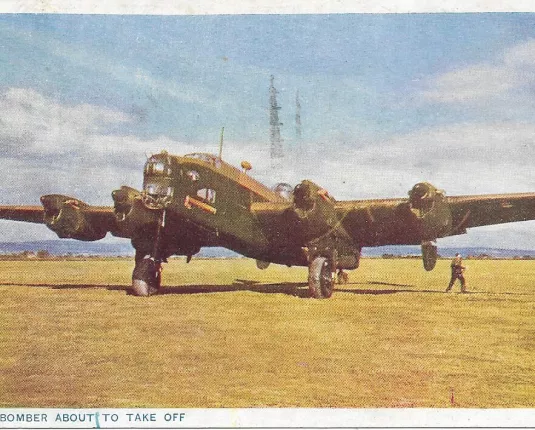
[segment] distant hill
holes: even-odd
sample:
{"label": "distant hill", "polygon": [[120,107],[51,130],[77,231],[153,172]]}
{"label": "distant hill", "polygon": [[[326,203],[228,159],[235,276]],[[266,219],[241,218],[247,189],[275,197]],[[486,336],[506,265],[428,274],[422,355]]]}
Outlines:
{"label": "distant hill", "polygon": [[123,243],[110,243],[86,242],[69,239],[62,240],[51,240],[20,242],[0,242],[0,254],[20,253],[25,251],[36,252],[40,250],[45,250],[54,255],[65,255],[69,254],[78,255],[128,256],[134,256],[134,251],[130,243],[126,241]]}
{"label": "distant hill", "polygon": [[[516,256],[526,256],[535,257],[535,250],[512,249],[508,249],[481,247],[441,247],[438,245],[438,252],[441,257],[454,257],[456,253],[460,253],[463,257],[470,256],[474,256],[487,255],[493,258],[512,258]],[[396,256],[404,256],[408,255],[421,256],[421,246],[409,245],[404,246],[383,246],[371,248],[363,248],[362,255],[365,257],[378,257],[386,254],[390,254]]]}
{"label": "distant hill", "polygon": [[[0,242],[0,254],[9,254],[20,253],[25,251],[34,252],[41,250],[46,250],[52,255],[88,255],[92,256],[96,255],[107,256],[134,256],[135,252],[129,241],[117,243],[86,242],[68,239],[62,240],[51,240],[20,242]],[[212,257],[216,258],[229,257],[234,257],[239,255],[232,251],[224,248],[203,248],[200,253],[195,256],[211,258]]]}
{"label": "distant hill", "polygon": [[[67,239],[63,240],[52,240],[21,242],[0,242],[0,254],[9,254],[20,253],[25,251],[36,252],[44,249],[53,255],[82,255],[123,256],[134,256],[134,250],[128,241],[117,243],[84,242],[75,240]],[[438,254],[443,257],[452,257],[458,252],[465,256],[471,256],[487,255],[494,258],[512,258],[516,256],[528,256],[535,257],[535,250],[507,249],[476,247],[442,248],[439,245]],[[403,256],[410,255],[419,256],[421,252],[419,246],[382,246],[371,248],[364,248],[362,253],[363,257],[379,257],[385,254],[390,254],[394,256]],[[228,258],[240,255],[226,248],[216,247],[214,248],[203,248],[197,256],[209,258]]]}

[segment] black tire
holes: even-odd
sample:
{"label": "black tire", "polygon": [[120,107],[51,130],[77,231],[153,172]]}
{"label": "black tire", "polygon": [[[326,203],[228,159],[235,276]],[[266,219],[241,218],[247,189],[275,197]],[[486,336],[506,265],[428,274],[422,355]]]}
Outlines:
{"label": "black tire", "polygon": [[318,299],[331,297],[333,292],[334,284],[331,271],[331,265],[328,259],[324,257],[316,257],[309,266],[309,274],[308,281],[310,296]]}
{"label": "black tire", "polygon": [[149,296],[157,292],[159,288],[160,279],[160,275],[155,262],[149,258],[145,258],[140,261],[137,261],[132,275],[132,288],[135,296]]}

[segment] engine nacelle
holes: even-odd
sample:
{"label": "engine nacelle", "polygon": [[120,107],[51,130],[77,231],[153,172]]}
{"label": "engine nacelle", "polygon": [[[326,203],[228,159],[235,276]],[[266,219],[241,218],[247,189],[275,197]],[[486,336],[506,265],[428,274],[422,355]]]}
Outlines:
{"label": "engine nacelle", "polygon": [[337,223],[337,218],[335,208],[335,201],[328,193],[325,189],[310,181],[304,180],[294,188],[293,195],[293,210],[297,217],[297,227],[306,239],[311,239],[319,237],[335,227]]}
{"label": "engine nacelle", "polygon": [[123,185],[120,189],[112,192],[112,197],[114,201],[114,211],[116,219],[116,228],[111,232],[114,236],[130,238],[134,236],[136,232],[151,225],[155,226],[158,221],[158,212],[146,208],[142,201],[142,194],[138,190]]}
{"label": "engine nacelle", "polygon": [[418,221],[419,232],[422,241],[433,241],[437,238],[445,236],[451,231],[452,225],[452,218],[451,211],[443,192],[427,182],[422,182],[416,184],[409,192],[409,202],[411,211]]}
{"label": "engine nacelle", "polygon": [[107,231],[106,226],[98,225],[98,223],[92,223],[85,211],[89,208],[88,204],[74,198],[62,195],[45,195],[40,198],[44,208],[44,218],[45,224],[61,238],[71,238],[86,241],[93,241],[101,239],[106,235]]}
{"label": "engine nacelle", "polygon": [[339,255],[337,259],[337,268],[342,269],[353,270],[358,268],[360,261],[360,251],[358,251],[353,253],[344,255]]}

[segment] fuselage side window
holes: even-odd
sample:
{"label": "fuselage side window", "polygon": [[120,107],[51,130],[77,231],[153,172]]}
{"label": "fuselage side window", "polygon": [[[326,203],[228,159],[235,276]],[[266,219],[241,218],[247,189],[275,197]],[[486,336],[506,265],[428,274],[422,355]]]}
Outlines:
{"label": "fuselage side window", "polygon": [[187,173],[188,178],[193,182],[195,182],[199,180],[200,178],[200,176],[198,172],[194,170],[189,170]]}
{"label": "fuselage side window", "polygon": [[211,203],[211,204],[215,203],[216,199],[216,191],[212,189],[204,188],[203,189],[199,189],[197,192],[197,196],[207,203]]}

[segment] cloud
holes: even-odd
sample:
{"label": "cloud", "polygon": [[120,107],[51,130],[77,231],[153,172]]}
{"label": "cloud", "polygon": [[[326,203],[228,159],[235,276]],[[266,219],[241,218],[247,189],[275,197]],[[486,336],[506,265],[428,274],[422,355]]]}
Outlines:
{"label": "cloud", "polygon": [[477,65],[444,74],[434,79],[430,86],[432,89],[423,92],[423,97],[430,101],[446,103],[465,102],[472,102],[489,98],[506,93],[516,87],[518,79],[516,72],[511,70],[507,67],[502,67],[487,65]]}
{"label": "cloud", "polygon": [[71,152],[83,146],[87,137],[93,135],[105,132],[107,127],[113,124],[128,122],[132,120],[124,113],[101,107],[84,104],[69,106],[63,105],[31,89],[9,88],[0,98],[0,139],[5,149],[4,154],[9,155],[23,154],[27,156],[44,156],[60,153]]}
{"label": "cloud", "polygon": [[504,62],[506,66],[519,69],[526,68],[532,71],[535,69],[535,40],[529,40],[529,41],[522,43],[511,48],[504,54]]}
{"label": "cloud", "polygon": [[486,63],[471,65],[467,67],[451,71],[435,77],[428,82],[427,87],[421,94],[424,100],[432,102],[451,104],[452,103],[486,103],[494,99],[506,98],[512,96],[519,97],[517,92],[535,85],[535,40],[529,40],[510,48],[492,63]]}

